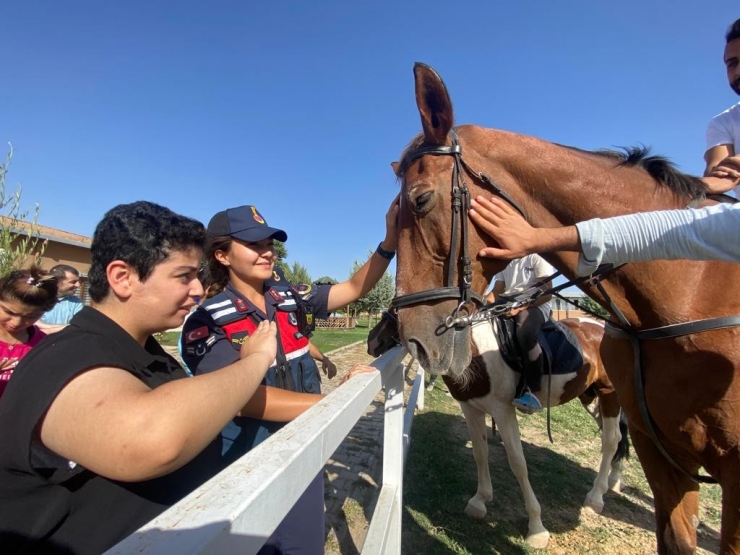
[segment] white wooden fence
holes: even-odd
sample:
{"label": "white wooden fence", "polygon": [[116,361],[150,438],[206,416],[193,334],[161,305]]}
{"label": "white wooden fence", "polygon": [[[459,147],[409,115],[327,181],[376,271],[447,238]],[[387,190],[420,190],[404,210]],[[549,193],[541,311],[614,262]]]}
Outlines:
{"label": "white wooden fence", "polygon": [[217,553],[246,555],[257,552],[354,426],[383,386],[386,390],[383,456],[383,476],[380,494],[362,551],[363,555],[391,555],[401,553],[401,531],[403,468],[415,406],[423,408],[424,372],[419,366],[408,403],[409,410],[404,412],[404,370],[402,362],[407,353],[400,345],[379,358],[372,365],[380,372],[359,374],[324,398],[315,406],[171,508],[108,551],[107,554],[149,554],[153,555]]}

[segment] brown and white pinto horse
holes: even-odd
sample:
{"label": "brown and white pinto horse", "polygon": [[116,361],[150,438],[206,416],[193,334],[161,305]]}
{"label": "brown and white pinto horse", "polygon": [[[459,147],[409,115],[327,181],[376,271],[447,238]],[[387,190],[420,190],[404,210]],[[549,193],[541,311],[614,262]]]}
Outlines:
{"label": "brown and white pinto horse", "polygon": [[[496,317],[492,321],[477,322],[471,326],[474,357],[462,377],[442,376],[452,396],[459,402],[470,433],[477,470],[478,485],[476,493],[467,503],[465,513],[472,518],[484,518],[487,512],[486,503],[494,498],[489,468],[486,414],[491,415],[506,450],[509,465],[521,488],[529,521],[526,542],[534,548],[546,548],[550,536],[541,519],[541,507],[530,484],[515,411],[512,405],[519,377],[504,360],[496,335],[500,322]],[[586,496],[583,506],[598,513],[602,512],[604,505],[603,495],[610,489],[619,491],[622,461],[629,451],[626,430],[621,421],[619,402],[615,391],[606,374],[599,352],[599,347],[604,334],[604,325],[591,319],[573,318],[561,321],[577,338],[583,353],[583,362],[576,371],[544,377],[540,395],[544,403],[554,407],[568,402],[578,397],[584,406],[596,419],[601,429],[602,450],[600,465],[592,488]],[[369,353],[376,357],[396,343],[389,339],[397,335],[396,321],[391,317],[385,317],[368,337]],[[594,414],[588,407],[594,397],[598,397],[598,414]]]}
{"label": "brown and white pinto horse", "polygon": [[[466,220],[466,196],[498,194],[516,206],[535,227],[557,227],[592,218],[649,210],[682,208],[705,191],[701,180],[678,173],[666,160],[633,150],[626,155],[586,152],[507,132],[468,125],[453,128],[453,111],[449,95],[439,75],[425,64],[414,65],[417,103],[424,133],[412,141],[394,170],[402,181],[401,221],[398,251],[397,292],[407,303],[399,303],[399,336],[424,367],[432,372],[461,377],[475,355],[471,348],[472,328],[465,325],[465,317],[476,312],[475,299],[506,262],[474,257],[480,248],[494,243]],[[600,352],[629,421],[632,439],[654,496],[658,553],[687,554],[695,552],[699,511],[699,486],[695,478],[702,467],[721,484],[723,495],[721,554],[740,554],[740,331],[736,326],[637,342],[633,332],[704,319],[740,314],[740,265],[710,262],[660,261],[625,265],[603,279],[603,288],[629,323],[632,340],[608,327]],[[569,277],[574,277],[577,259],[574,253],[554,253],[543,257]],[[586,284],[581,288],[598,301],[608,305],[597,291]],[[639,392],[641,388],[652,425],[643,418]],[[728,230],[728,240],[737,240],[737,230]]]}

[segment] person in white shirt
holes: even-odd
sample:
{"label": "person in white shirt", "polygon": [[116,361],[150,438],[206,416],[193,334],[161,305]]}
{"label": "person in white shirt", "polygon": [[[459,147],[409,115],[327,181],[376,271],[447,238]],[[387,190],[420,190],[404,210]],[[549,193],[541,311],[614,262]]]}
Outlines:
{"label": "person in white shirt", "polygon": [[[705,175],[710,175],[714,167],[721,161],[727,157],[740,154],[740,102],[714,117],[709,123],[706,134],[706,150],[704,156],[706,164]],[[731,25],[726,34],[726,46],[724,52],[724,62],[730,87],[736,94],[740,95],[740,18]],[[709,184],[712,192],[726,192],[730,189],[723,189],[722,186],[727,186],[726,182],[715,181]]]}
{"label": "person in white shirt", "polygon": [[[523,412],[529,414],[542,411],[542,405],[536,394],[540,391],[543,368],[543,353],[538,341],[539,332],[544,324],[549,320],[551,312],[550,295],[540,295],[532,304],[510,310],[505,316],[512,318],[516,321],[516,338],[522,352],[524,376],[527,387],[524,393],[513,401],[513,405]],[[494,285],[491,291],[486,297],[486,302],[492,302],[501,298],[515,298],[521,295],[529,296],[536,284],[554,273],[554,268],[537,254],[530,254],[520,258],[513,260],[505,269],[494,276]],[[551,287],[549,283],[539,287],[545,291]]]}

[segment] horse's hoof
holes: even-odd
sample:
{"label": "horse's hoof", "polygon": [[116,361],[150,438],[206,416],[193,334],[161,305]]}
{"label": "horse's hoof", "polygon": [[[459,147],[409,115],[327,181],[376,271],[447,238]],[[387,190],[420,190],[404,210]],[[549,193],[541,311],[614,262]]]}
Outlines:
{"label": "horse's hoof", "polygon": [[545,531],[534,534],[529,535],[524,541],[531,547],[537,549],[544,549],[548,546],[550,534],[546,529]]}
{"label": "horse's hoof", "polygon": [[583,504],[584,509],[585,509],[599,515],[603,512],[604,504],[603,502],[599,503],[587,500]]}
{"label": "horse's hoof", "polygon": [[476,519],[482,519],[486,516],[487,512],[485,505],[482,506],[482,507],[469,502],[466,507],[465,512],[466,516]]}
{"label": "horse's hoof", "polygon": [[618,480],[613,483],[609,483],[608,487],[610,491],[617,493],[621,493],[622,489],[622,484],[621,480]]}
{"label": "horse's hoof", "polygon": [[434,385],[430,385],[426,387],[426,391],[430,392],[434,390]]}

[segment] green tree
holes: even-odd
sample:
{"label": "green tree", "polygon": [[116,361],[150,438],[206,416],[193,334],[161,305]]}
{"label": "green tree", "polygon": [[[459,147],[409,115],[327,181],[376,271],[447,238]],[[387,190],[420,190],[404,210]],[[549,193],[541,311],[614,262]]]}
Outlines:
{"label": "green tree", "polygon": [[279,267],[287,277],[288,273],[290,270],[288,265],[286,261],[287,259],[288,253],[284,243],[275,239],[274,246],[276,254],[276,258],[275,265]]}
{"label": "green tree", "polygon": [[[388,307],[395,294],[395,284],[392,276],[389,272],[385,272],[378,282],[367,294],[350,305],[353,317],[357,318],[358,313],[366,312],[368,315],[368,326],[371,327],[371,320],[373,316]],[[351,275],[354,275],[365,262],[354,261]],[[372,257],[372,251],[368,254]]]}
{"label": "green tree", "polygon": [[9,192],[6,188],[6,178],[13,154],[12,145],[9,144],[9,150],[4,163],[0,164],[0,219],[0,275],[5,275],[10,272],[21,267],[32,256],[37,264],[46,247],[46,241],[40,238],[37,222],[39,211],[38,203],[33,213],[33,222],[25,221],[30,211],[21,209],[21,186],[14,192]]}
{"label": "green tree", "polygon": [[579,304],[589,310],[593,312],[606,319],[610,318],[607,310],[595,301],[589,297],[583,297],[582,299],[578,300]]}
{"label": "green tree", "polygon": [[283,269],[285,276],[290,283],[295,284],[309,284],[313,282],[307,269],[298,262],[296,261],[291,265],[285,265]]}
{"label": "green tree", "polygon": [[328,276],[324,276],[320,278],[319,278],[314,281],[314,283],[321,284],[335,284],[340,283],[336,280]]}

